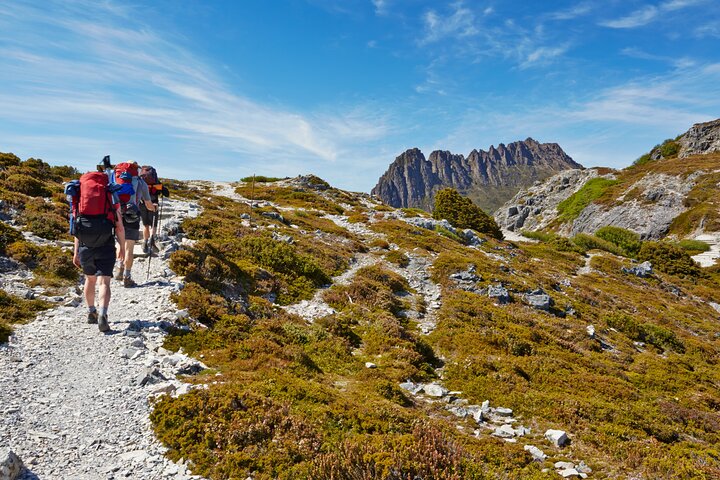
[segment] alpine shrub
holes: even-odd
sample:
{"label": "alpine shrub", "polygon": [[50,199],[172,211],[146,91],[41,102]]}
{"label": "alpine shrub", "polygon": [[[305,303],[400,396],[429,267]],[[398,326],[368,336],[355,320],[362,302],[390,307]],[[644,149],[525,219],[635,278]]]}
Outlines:
{"label": "alpine shrub", "polygon": [[435,197],[435,204],[433,212],[433,217],[438,220],[445,219],[449,221],[452,225],[458,228],[469,228],[501,240],[503,237],[501,230],[494,219],[473,203],[470,199],[459,194],[456,189],[446,188],[439,191]]}
{"label": "alpine shrub", "polygon": [[583,233],[580,233],[572,238],[572,242],[581,248],[586,251],[591,250],[602,250],[617,255],[622,255],[623,251],[616,245],[596,236]]}
{"label": "alpine shrub", "polygon": [[661,242],[644,242],[638,254],[638,259],[642,261],[648,261],[652,263],[653,267],[660,271],[671,275],[697,277],[702,273],[700,268],[686,251],[667,243]]}
{"label": "alpine shrub", "polygon": [[632,257],[636,257],[641,247],[641,241],[639,235],[629,230],[613,226],[606,226],[599,229],[595,232],[595,236],[612,244],[613,244],[622,250],[626,256]]}

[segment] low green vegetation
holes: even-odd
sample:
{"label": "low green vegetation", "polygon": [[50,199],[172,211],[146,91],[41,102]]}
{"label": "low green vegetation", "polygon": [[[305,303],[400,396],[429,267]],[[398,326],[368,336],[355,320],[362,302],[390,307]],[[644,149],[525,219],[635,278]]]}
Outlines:
{"label": "low green vegetation", "polygon": [[[172,269],[185,276],[186,288],[174,300],[207,327],[175,331],[164,345],[200,356],[212,371],[189,379],[207,386],[177,398],[166,396],[156,402],[151,421],[172,459],[185,458],[196,473],[213,478],[403,479],[412,478],[455,479],[556,478],[551,463],[560,460],[587,461],[598,478],[714,478],[719,463],[720,421],[716,391],[719,380],[720,331],[716,313],[704,300],[720,302],[720,273],[693,269],[686,251],[666,243],[641,242],[629,231],[608,230],[601,236],[581,234],[569,239],[547,232],[531,234],[541,242],[517,245],[492,238],[473,249],[454,239],[398,220],[375,217],[368,227],[377,235],[366,241],[337,226],[321,213],[321,202],[352,204],[333,190],[296,187],[304,200],[288,200],[288,191],[279,190],[277,199],[266,187],[259,188],[268,201],[307,210],[248,209],[246,205],[211,196],[200,200],[204,210],[198,218],[184,221],[183,229],[196,245],[172,255]],[[441,367],[443,384],[474,405],[488,399],[492,405],[513,408],[515,418],[533,431],[514,445],[482,433],[474,437],[475,421],[451,417],[441,402],[422,402],[398,386],[401,381],[438,381]],[[433,262],[429,274],[443,289],[436,329],[429,336],[418,333],[416,315],[430,308],[404,277],[411,255]],[[276,306],[319,295],[336,313],[308,322]],[[351,256],[367,250],[378,264],[358,269],[346,282],[318,291],[331,277],[347,270]],[[623,273],[629,255],[654,262],[655,274],[647,279]],[[524,294],[541,287],[554,301],[550,311],[535,310],[526,303]],[[567,430],[573,444],[561,451],[550,446],[541,435],[548,428]],[[484,290],[500,284],[509,291],[511,303],[499,306]],[[542,465],[521,448],[524,443],[539,445],[551,458]],[[450,275],[471,269],[477,278],[469,290]],[[350,215],[368,215],[359,206]],[[591,249],[598,254],[589,259],[583,255]],[[578,273],[589,262],[589,272]]]}
{"label": "low green vegetation", "polygon": [[591,204],[595,200],[601,197],[607,189],[619,182],[619,181],[602,177],[596,177],[589,180],[576,192],[559,204],[557,208],[559,216],[558,220],[562,222],[569,222],[575,220],[585,208]]}
{"label": "low green vegetation", "polygon": [[651,151],[638,158],[633,164],[633,166],[642,166],[652,161],[654,155],[663,159],[674,158],[678,155],[680,148],[678,141],[680,137],[679,136],[674,139],[667,139],[661,144],[656,145]]}
{"label": "low green vegetation", "polygon": [[663,242],[643,242],[638,254],[638,259],[642,261],[647,261],[651,262],[654,268],[662,272],[672,275],[687,277],[698,277],[702,273],[700,267],[694,262],[689,254],[684,250],[671,244]]}
{"label": "low green vegetation", "polygon": [[469,198],[461,196],[455,189],[449,188],[438,191],[435,197],[435,203],[432,217],[438,220],[447,219],[454,227],[463,229],[469,228],[497,239],[502,239],[502,233],[499,227],[493,218],[479,208]]}
{"label": "low green vegetation", "polygon": [[674,243],[674,245],[686,251],[688,254],[693,255],[709,251],[711,247],[705,242],[698,240],[689,239],[685,239],[678,242]]}
{"label": "low green vegetation", "polygon": [[595,236],[614,245],[626,256],[633,258],[637,256],[641,246],[641,240],[639,235],[626,229],[613,226],[606,226],[599,229],[595,232]]}
{"label": "low green vegetation", "polygon": [[52,304],[38,300],[27,300],[8,294],[4,290],[0,290],[0,344],[8,341],[9,336],[12,332],[12,325],[25,322],[35,317],[38,312],[50,308]]}
{"label": "low green vegetation", "polygon": [[287,179],[289,177],[282,178],[276,177],[272,177],[260,175],[250,176],[241,178],[240,181],[246,183],[250,182],[267,183],[271,183]]}

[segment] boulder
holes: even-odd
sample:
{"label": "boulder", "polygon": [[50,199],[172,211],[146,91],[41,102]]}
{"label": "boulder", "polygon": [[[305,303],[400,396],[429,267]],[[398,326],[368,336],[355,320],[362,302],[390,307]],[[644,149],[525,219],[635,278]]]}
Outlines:
{"label": "boulder", "polygon": [[501,305],[510,303],[511,299],[510,295],[507,289],[501,285],[492,285],[488,287],[487,294],[489,298],[495,299],[496,302]]}
{"label": "boulder", "polygon": [[13,451],[8,448],[0,448],[0,480],[14,480],[19,477],[23,469],[23,464],[21,460]]}
{"label": "boulder", "polygon": [[496,415],[506,417],[511,417],[513,413],[513,410],[509,408],[502,407],[498,407],[493,410],[493,411]]}
{"label": "boulder", "polygon": [[641,278],[647,278],[653,274],[652,264],[647,261],[638,265],[628,268],[622,266],[622,272],[630,274],[635,275]]}
{"label": "boulder", "polygon": [[513,438],[515,435],[515,431],[511,425],[506,424],[496,428],[492,434],[494,436],[502,438]]}
{"label": "boulder", "polygon": [[545,433],[545,438],[557,447],[561,447],[567,444],[569,444],[570,440],[567,435],[565,431],[549,429]]}
{"label": "boulder", "polygon": [[541,289],[537,289],[523,295],[523,298],[526,303],[533,308],[545,311],[549,311],[550,308],[553,304],[552,298]]}
{"label": "boulder", "polygon": [[423,390],[423,386],[419,384],[417,384],[411,381],[407,381],[402,383],[398,386],[403,389],[409,392],[414,395],[418,394],[419,393]]}
{"label": "boulder", "polygon": [[444,387],[436,383],[430,383],[432,384],[427,384],[423,386],[423,390],[425,394],[431,397],[441,398],[448,394],[448,390]]}
{"label": "boulder", "polygon": [[541,450],[537,447],[530,445],[525,445],[524,450],[528,451],[535,461],[539,461],[540,462],[544,461],[547,457],[547,455]]}

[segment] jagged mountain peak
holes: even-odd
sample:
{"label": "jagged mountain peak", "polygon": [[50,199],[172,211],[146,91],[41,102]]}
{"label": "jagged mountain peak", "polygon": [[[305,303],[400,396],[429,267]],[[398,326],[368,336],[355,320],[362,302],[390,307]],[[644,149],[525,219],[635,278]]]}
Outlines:
{"label": "jagged mountain peak", "polygon": [[491,145],[488,150],[474,149],[467,155],[455,154],[448,150],[435,150],[427,157],[417,148],[407,150],[391,164],[372,192],[390,205],[397,207],[416,207],[431,209],[435,192],[446,187],[453,187],[474,200],[478,205],[487,210],[493,210],[510,198],[521,188],[566,169],[583,167],[566,154],[557,143],[540,143],[529,136],[526,140],[505,144]]}

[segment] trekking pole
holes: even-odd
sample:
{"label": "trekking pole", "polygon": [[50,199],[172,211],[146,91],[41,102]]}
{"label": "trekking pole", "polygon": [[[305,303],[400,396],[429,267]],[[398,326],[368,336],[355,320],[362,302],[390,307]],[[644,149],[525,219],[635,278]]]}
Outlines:
{"label": "trekking pole", "polygon": [[254,174],[253,174],[251,186],[251,191],[250,208],[250,212],[252,215],[252,210],[254,207],[254,193],[255,179],[256,175]]}

